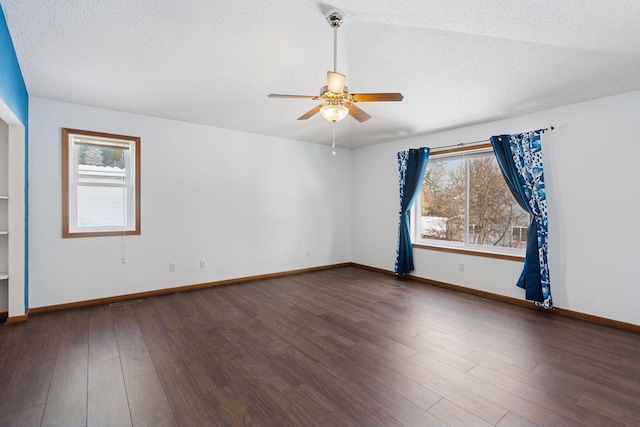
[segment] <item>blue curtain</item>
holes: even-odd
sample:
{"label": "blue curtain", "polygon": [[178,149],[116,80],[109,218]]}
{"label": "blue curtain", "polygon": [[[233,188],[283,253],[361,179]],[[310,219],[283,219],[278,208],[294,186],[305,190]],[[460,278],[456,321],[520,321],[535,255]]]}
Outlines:
{"label": "blue curtain", "polygon": [[509,188],[517,201],[532,217],[528,230],[524,267],[517,285],[525,290],[525,297],[538,305],[548,309],[553,308],[549,277],[548,260],[548,226],[546,197],[540,138],[541,130],[519,134],[494,136],[490,139],[501,170]]}
{"label": "blue curtain", "polygon": [[430,150],[429,148],[424,147],[417,149],[411,149],[404,151],[398,152],[399,180],[400,210],[399,215],[399,228],[397,242],[395,267],[394,270],[396,274],[401,275],[409,274],[414,268],[412,246],[409,224],[409,212],[413,204],[416,197],[419,193],[427,164]]}

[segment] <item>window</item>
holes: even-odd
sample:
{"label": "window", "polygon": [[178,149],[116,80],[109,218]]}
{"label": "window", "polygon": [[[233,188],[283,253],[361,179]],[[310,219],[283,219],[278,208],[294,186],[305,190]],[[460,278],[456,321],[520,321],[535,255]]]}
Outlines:
{"label": "window", "polygon": [[140,234],[140,138],[134,137],[62,128],[63,211],[63,237],[78,237]]}
{"label": "window", "polygon": [[526,246],[527,227],[530,221],[530,215],[519,206],[506,184],[490,144],[470,148],[431,154],[426,170],[420,194],[413,209],[414,242],[437,246],[517,255],[522,254]]}
{"label": "window", "polygon": [[515,244],[524,242],[524,243],[526,247],[528,227],[513,227],[512,231],[512,235],[513,243]]}

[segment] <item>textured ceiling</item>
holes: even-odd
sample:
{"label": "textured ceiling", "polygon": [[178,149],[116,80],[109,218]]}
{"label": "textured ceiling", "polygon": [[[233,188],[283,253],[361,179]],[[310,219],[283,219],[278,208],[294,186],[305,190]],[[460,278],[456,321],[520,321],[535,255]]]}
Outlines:
{"label": "textured ceiling", "polygon": [[15,46],[29,95],[323,144],[331,143],[331,126],[319,114],[304,122],[295,119],[318,103],[303,99],[268,99],[268,93],[316,95],[326,82],[326,71],[333,67],[333,32],[324,18],[331,11],[340,10],[346,18],[338,33],[338,71],[346,75],[350,92],[402,92],[405,101],[357,104],[374,118],[362,124],[348,118],[336,124],[337,144],[346,147],[358,147],[459,126],[508,117],[600,97],[640,89],[640,0],[408,0],[391,2],[382,0],[338,0],[331,5],[308,0],[246,1],[177,0],[0,0]]}

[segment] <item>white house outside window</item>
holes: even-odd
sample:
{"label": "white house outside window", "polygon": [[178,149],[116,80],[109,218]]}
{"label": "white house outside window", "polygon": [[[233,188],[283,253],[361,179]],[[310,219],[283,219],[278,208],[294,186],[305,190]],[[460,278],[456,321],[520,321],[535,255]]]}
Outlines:
{"label": "white house outside window", "polygon": [[63,129],[63,237],[77,237],[140,234],[140,138],[135,137],[69,129]]}

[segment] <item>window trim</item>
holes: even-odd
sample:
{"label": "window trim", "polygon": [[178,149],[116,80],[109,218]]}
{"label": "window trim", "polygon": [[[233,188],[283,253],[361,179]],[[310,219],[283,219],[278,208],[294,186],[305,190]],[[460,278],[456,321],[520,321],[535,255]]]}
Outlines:
{"label": "window trim", "polygon": [[[468,255],[515,261],[524,261],[526,249],[517,249],[498,247],[491,250],[486,249],[491,248],[480,245],[469,245],[465,243],[460,244],[450,243],[418,238],[418,210],[421,209],[418,196],[410,212],[411,231],[412,243],[412,248],[431,250]],[[493,145],[489,142],[476,144],[465,146],[461,144],[460,147],[440,149],[434,148],[431,152],[429,160],[431,161],[434,157],[464,156],[493,152]],[[465,214],[465,223],[469,220]]]}
{"label": "window trim", "polygon": [[[141,188],[140,184],[141,178],[141,141],[140,137],[74,129],[66,128],[62,128],[62,238],[138,235],[141,235]],[[70,194],[70,187],[71,183],[70,176],[74,167],[74,154],[71,148],[73,142],[71,137],[75,135],[80,135],[98,139],[125,141],[129,141],[132,148],[133,162],[132,166],[133,176],[132,180],[134,191],[133,201],[135,205],[133,211],[133,230],[128,230],[72,231],[70,225],[70,205],[71,201]]]}

